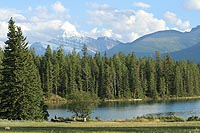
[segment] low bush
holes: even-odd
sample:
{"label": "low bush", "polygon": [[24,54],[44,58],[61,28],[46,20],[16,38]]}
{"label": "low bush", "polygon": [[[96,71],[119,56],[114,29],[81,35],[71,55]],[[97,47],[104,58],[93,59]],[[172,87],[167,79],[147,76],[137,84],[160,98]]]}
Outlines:
{"label": "low bush", "polygon": [[159,116],[147,115],[149,116],[144,116],[136,117],[134,120],[134,121],[139,122],[155,121],[168,122],[182,122],[186,121],[182,118],[178,116],[173,115],[167,116]]}
{"label": "low bush", "polygon": [[100,117],[96,116],[95,119],[95,120],[100,121],[102,121]]}
{"label": "low bush", "polygon": [[182,118],[178,116],[172,115],[170,116],[165,116],[159,117],[160,121],[167,122],[182,122],[186,121]]}
{"label": "low bush", "polygon": [[160,120],[152,115],[147,115],[149,116],[139,116],[134,119],[134,121],[138,122],[142,122],[153,121],[158,121]]}
{"label": "low bush", "polygon": [[192,116],[188,118],[187,121],[200,121],[200,118],[197,116]]}

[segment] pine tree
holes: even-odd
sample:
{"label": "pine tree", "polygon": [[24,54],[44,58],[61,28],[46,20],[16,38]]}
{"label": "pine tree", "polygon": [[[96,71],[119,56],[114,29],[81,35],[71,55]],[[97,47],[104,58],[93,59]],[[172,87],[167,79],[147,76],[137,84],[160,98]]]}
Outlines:
{"label": "pine tree", "polygon": [[93,60],[92,65],[93,66],[91,71],[92,75],[93,83],[93,87],[94,91],[93,91],[95,94],[95,96],[98,96],[98,91],[100,79],[99,76],[100,76],[99,72],[100,74],[99,69],[100,65],[98,63],[98,59],[100,59],[100,54],[98,57],[98,54],[96,54]]}
{"label": "pine tree", "polygon": [[113,99],[114,97],[113,93],[114,91],[112,80],[112,73],[109,62],[109,60],[105,55],[104,59],[105,57],[104,69],[104,73],[102,83],[103,81],[103,98]]}
{"label": "pine tree", "polygon": [[129,87],[129,83],[128,80],[129,82],[128,77],[128,70],[125,64],[123,64],[122,67],[122,74],[123,72],[122,77],[122,87],[121,91],[122,89],[121,94],[122,98],[129,98],[131,96]]}
{"label": "pine tree", "polygon": [[190,60],[187,66],[186,79],[186,88],[187,96],[193,96],[194,94],[195,87],[194,89],[195,85],[194,87],[195,82],[194,84],[195,81],[196,73],[194,73],[194,67],[195,67],[193,62],[191,61]]}
{"label": "pine tree", "polygon": [[139,70],[140,68],[139,75],[141,83],[142,91],[142,92],[144,95],[145,97],[148,89],[147,79],[147,75],[146,71],[147,67],[146,62],[147,64],[147,59],[145,58],[140,58],[139,60],[140,66]]}
{"label": "pine tree", "polygon": [[59,72],[60,68],[57,57],[57,52],[55,51],[53,52],[52,63],[53,61],[52,66],[53,67],[52,74],[52,79],[53,93],[57,95],[58,95],[58,87],[60,86],[59,81]]}
{"label": "pine tree", "polygon": [[163,98],[166,96],[166,85],[165,78],[164,77],[160,77],[160,81],[159,79],[160,83],[160,90],[159,88],[160,92],[159,90],[159,95],[162,99]]}
{"label": "pine tree", "polygon": [[147,72],[147,79],[148,85],[147,96],[151,98],[156,99],[158,98],[158,95],[156,87],[155,72],[155,64],[152,58],[149,58],[147,64],[147,69],[148,67]]}
{"label": "pine tree", "polygon": [[65,92],[66,88],[66,85],[68,81],[66,80],[68,80],[67,71],[67,64],[64,53],[63,52],[63,48],[62,50],[61,46],[57,52],[57,61],[59,66],[59,70],[58,85],[59,83],[58,91],[60,96],[65,97],[66,95],[66,90]]}
{"label": "pine tree", "polygon": [[51,96],[53,88],[53,70],[52,57],[53,59],[52,51],[50,47],[50,45],[48,45],[46,50],[45,53],[45,54],[42,58],[41,66],[40,67],[40,71],[42,86],[42,88],[46,97],[47,98]]}
{"label": "pine tree", "polygon": [[180,91],[180,96],[187,96],[187,91],[186,93],[187,85],[187,79],[186,81],[187,77],[187,64],[185,60],[181,60],[180,63],[181,74],[182,76],[183,82],[182,80],[183,84],[183,88],[181,92]]}
{"label": "pine tree", "polygon": [[122,64],[118,54],[115,54],[117,55],[113,55],[115,56],[113,57],[116,74],[116,79],[114,89],[116,93],[114,94],[116,94],[115,97],[120,98],[122,98],[122,91],[123,93],[122,88]]}
{"label": "pine tree", "polygon": [[75,50],[74,51],[73,49],[72,54],[69,55],[68,62],[68,71],[67,69],[68,75],[67,73],[68,77],[68,82],[66,90],[66,95],[67,97],[72,94],[72,93],[77,92],[77,88],[76,75],[76,70],[77,58],[77,54]]}
{"label": "pine tree", "polygon": [[161,80],[163,75],[162,71],[163,73],[162,66],[162,60],[161,55],[157,50],[156,52],[156,62],[155,66],[156,72],[156,87],[159,94],[160,94],[162,89],[162,92],[164,88],[161,88],[161,82],[164,82],[162,81]]}
{"label": "pine tree", "polygon": [[8,39],[5,43],[6,45],[4,52],[4,57],[2,67],[3,65],[2,72],[2,77],[3,75],[0,93],[0,118],[20,120],[22,119],[27,120],[39,119],[43,119],[43,114],[42,107],[43,103],[42,96],[42,91],[40,81],[39,74],[35,65],[32,55],[28,49],[28,44],[25,37],[23,37],[22,32],[20,27],[16,27],[12,17],[9,22],[9,31],[7,35]]}
{"label": "pine tree", "polygon": [[[2,69],[2,65],[3,55],[4,54],[1,48],[0,50],[0,71]],[[1,72],[0,75],[0,83],[1,85],[2,76]]]}
{"label": "pine tree", "polygon": [[174,90],[174,65],[175,67],[174,62],[173,60],[169,54],[167,54],[163,62],[163,73],[165,78],[166,86],[166,93],[169,97],[170,94],[171,96]]}
{"label": "pine tree", "polygon": [[175,73],[174,83],[175,87],[174,88],[173,95],[177,96],[175,97],[181,96],[181,94],[183,90],[183,81],[181,73],[179,64],[176,64]]}
{"label": "pine tree", "polygon": [[83,89],[83,82],[82,75],[82,71],[83,67],[82,69],[82,63],[80,55],[78,54],[75,59],[75,63],[76,61],[75,65],[76,71],[75,69],[76,73],[75,71],[76,75],[75,73],[76,76],[76,80],[77,86],[78,91],[82,91]]}
{"label": "pine tree", "polygon": [[83,86],[83,90],[87,92],[93,90],[92,85],[92,81],[91,83],[92,79],[91,74],[90,61],[89,63],[90,59],[90,58],[87,52],[87,47],[85,43],[82,50],[83,54],[82,61],[82,78]]}

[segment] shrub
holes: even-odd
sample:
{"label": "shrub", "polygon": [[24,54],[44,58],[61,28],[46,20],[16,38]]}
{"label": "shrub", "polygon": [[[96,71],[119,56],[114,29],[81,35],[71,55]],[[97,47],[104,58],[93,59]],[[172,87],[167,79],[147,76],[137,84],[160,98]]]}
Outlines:
{"label": "shrub", "polygon": [[200,121],[200,118],[197,116],[192,116],[188,118],[187,121]]}
{"label": "shrub", "polygon": [[150,121],[155,121],[170,122],[182,122],[186,121],[182,118],[178,116],[173,115],[167,116],[159,116],[150,115],[146,116],[136,117],[137,118],[133,121],[141,122]]}
{"label": "shrub", "polygon": [[101,118],[97,116],[94,118],[98,121],[101,121]]}
{"label": "shrub", "polygon": [[186,121],[182,118],[178,116],[172,115],[168,116],[165,116],[159,117],[160,121],[167,122],[182,122]]}
{"label": "shrub", "polygon": [[152,115],[147,115],[149,116],[140,116],[136,117],[134,121],[139,122],[153,121],[157,121],[159,119],[157,118],[156,117]]}

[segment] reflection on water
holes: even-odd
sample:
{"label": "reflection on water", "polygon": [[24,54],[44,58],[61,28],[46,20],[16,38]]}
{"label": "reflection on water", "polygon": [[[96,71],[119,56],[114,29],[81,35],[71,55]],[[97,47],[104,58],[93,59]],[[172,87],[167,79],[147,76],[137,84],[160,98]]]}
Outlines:
{"label": "reflection on water", "polygon": [[[193,100],[184,100],[174,101],[176,100],[168,101],[152,101],[144,102],[140,101],[134,102],[102,102],[93,112],[91,116],[94,118],[97,116],[101,118],[103,120],[119,120],[130,119],[134,117],[139,116],[150,114],[158,114],[163,115],[168,113],[172,113],[176,115],[180,116],[186,119],[187,118],[194,115],[200,116],[200,99],[197,99]],[[50,116],[49,118],[53,118],[54,116],[69,117],[73,115],[67,110],[67,103],[66,105],[54,106],[49,106],[49,109],[48,109]]]}

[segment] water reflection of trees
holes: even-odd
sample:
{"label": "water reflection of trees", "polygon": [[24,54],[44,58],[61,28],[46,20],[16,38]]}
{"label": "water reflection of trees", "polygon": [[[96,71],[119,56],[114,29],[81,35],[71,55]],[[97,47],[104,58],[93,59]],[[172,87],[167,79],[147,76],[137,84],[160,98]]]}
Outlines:
{"label": "water reflection of trees", "polygon": [[[157,101],[159,100],[155,101],[154,100],[148,101],[121,101],[105,102],[99,102],[101,103],[97,106],[95,107],[100,108],[104,108],[111,107],[109,108],[113,107],[115,108],[120,107],[135,106],[143,105],[147,105],[162,104],[173,104],[179,102],[177,103],[194,102],[199,102],[199,99],[195,99],[191,100],[192,99],[188,100],[166,100],[162,101],[164,100]],[[70,103],[57,103],[55,104],[46,104],[48,105],[48,109],[68,109],[68,104]]]}

